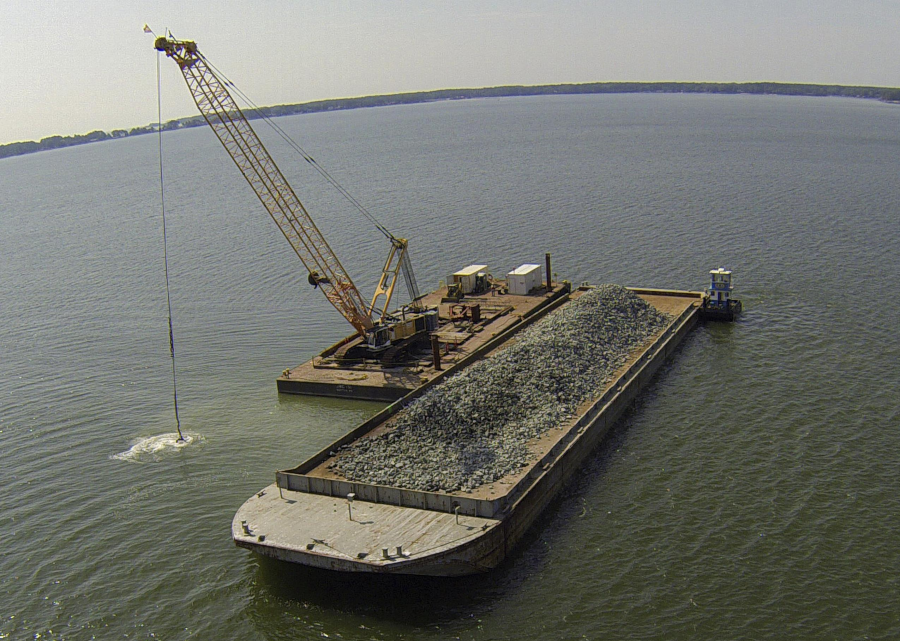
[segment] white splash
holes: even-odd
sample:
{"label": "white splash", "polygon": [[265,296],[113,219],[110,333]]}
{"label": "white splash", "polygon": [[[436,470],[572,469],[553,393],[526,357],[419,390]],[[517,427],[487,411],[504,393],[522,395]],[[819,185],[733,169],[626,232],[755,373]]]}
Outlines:
{"label": "white splash", "polygon": [[136,442],[126,451],[113,455],[112,459],[138,463],[161,460],[167,456],[193,444],[199,444],[203,438],[198,434],[184,432],[184,440],[179,440],[178,433],[169,433],[143,438]]}

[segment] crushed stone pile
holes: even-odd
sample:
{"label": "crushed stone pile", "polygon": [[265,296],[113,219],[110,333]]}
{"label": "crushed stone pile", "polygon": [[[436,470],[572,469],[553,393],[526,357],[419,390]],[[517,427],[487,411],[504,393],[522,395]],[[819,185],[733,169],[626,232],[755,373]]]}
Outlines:
{"label": "crushed stone pile", "polygon": [[590,290],[521,333],[513,343],[426,392],[395,416],[395,427],[382,435],[364,438],[344,446],[330,468],[351,481],[436,492],[471,491],[526,466],[534,459],[526,444],[572,417],[580,403],[599,394],[631,352],[672,320],[627,289],[614,285],[602,285]]}

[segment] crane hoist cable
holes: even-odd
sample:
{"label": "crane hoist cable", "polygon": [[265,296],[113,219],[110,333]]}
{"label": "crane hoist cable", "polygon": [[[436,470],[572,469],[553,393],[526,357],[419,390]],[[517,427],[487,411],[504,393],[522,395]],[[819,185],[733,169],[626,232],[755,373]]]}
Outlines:
{"label": "crane hoist cable", "polygon": [[162,143],[161,98],[161,87],[160,56],[158,52],[157,57],[157,71],[158,141],[159,170],[160,182],[160,196],[162,219],[166,296],[168,319],[169,341],[172,370],[173,396],[174,413],[178,435],[177,442],[182,443],[186,441],[181,431],[178,407],[175,347],[169,279],[169,272],[167,242],[167,230],[165,206],[164,171]]}

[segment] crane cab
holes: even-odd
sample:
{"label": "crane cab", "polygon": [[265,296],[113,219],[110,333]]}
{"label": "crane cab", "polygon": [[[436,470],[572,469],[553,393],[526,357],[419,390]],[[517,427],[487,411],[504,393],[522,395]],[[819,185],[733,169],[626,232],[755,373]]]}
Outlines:
{"label": "crane cab", "polygon": [[397,346],[425,335],[438,329],[438,310],[436,307],[410,313],[402,310],[399,317],[395,315],[382,322],[377,323],[373,329],[366,334],[366,345],[370,351],[380,351],[393,346]]}
{"label": "crane cab", "polygon": [[366,343],[370,351],[379,351],[390,347],[391,341],[392,329],[390,325],[379,323],[371,330],[366,334]]}

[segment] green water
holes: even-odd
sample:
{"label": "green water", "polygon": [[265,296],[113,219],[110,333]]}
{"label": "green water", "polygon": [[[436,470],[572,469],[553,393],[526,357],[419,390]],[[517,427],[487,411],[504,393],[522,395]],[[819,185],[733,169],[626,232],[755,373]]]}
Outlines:
{"label": "green water", "polygon": [[[154,452],[130,450],[174,431],[163,274],[156,138],[145,136],[2,160],[0,169],[0,638],[19,639],[618,639],[892,639],[900,636],[900,502],[895,481],[900,463],[900,409],[897,324],[900,108],[868,101],[750,96],[627,95],[547,97],[452,102],[284,118],[279,122],[394,232],[408,237],[423,290],[465,264],[487,262],[496,276],[551,252],[561,279],[700,290],[711,267],[732,267],[746,312],[739,322],[696,328],[619,425],[501,567],[486,575],[455,580],[332,576],[270,561],[232,546],[230,518],[247,497],[378,410],[378,404],[277,396],[274,377],[349,331],[320,294],[208,130],[170,132],[164,137],[180,415],[193,444]],[[349,272],[368,294],[388,249],[374,232],[273,139],[270,148]]]}

